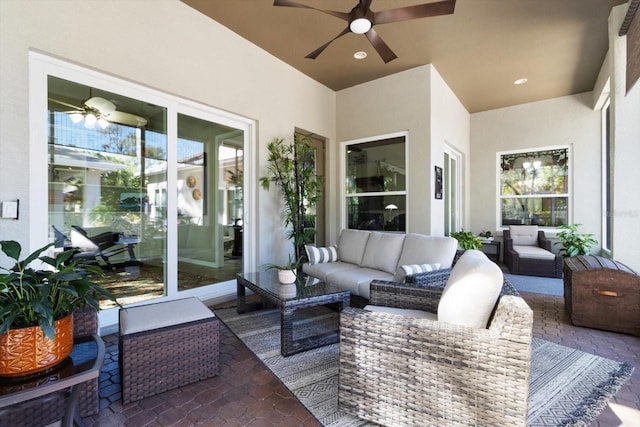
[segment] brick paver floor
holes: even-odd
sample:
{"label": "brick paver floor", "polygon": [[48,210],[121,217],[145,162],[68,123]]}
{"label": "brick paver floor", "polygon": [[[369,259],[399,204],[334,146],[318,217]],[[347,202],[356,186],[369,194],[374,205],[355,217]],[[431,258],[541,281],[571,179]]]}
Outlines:
{"label": "brick paver floor", "polygon": [[[193,425],[220,426],[314,426],[321,425],[292,394],[222,323],[220,327],[221,340],[220,353],[221,371],[219,376],[126,405],[122,405],[119,384],[117,335],[104,336],[108,352],[100,381],[101,409],[99,415],[85,419],[88,426],[189,426]],[[640,338],[627,335],[572,326],[564,309],[564,301],[562,297],[522,292],[523,297],[534,311],[534,335],[564,345],[609,358],[633,364],[636,368],[632,377],[590,426],[594,427],[640,426]]]}

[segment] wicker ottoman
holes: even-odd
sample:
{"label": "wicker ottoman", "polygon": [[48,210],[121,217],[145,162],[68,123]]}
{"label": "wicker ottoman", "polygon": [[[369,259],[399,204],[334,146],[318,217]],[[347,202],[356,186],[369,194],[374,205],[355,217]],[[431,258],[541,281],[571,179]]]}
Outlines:
{"label": "wicker ottoman", "polygon": [[127,403],[217,375],[219,370],[219,344],[218,319],[198,298],[189,298],[121,309],[119,313],[120,328],[119,345],[119,355],[123,404]]}
{"label": "wicker ottoman", "polygon": [[610,259],[597,256],[578,256],[564,259],[564,290],[565,306],[574,325],[630,334],[640,336],[640,276],[622,263]]}

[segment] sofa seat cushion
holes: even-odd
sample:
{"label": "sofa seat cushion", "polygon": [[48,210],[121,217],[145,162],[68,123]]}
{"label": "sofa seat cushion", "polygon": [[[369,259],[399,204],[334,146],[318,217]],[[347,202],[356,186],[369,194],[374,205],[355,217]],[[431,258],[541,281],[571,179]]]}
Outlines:
{"label": "sofa seat cushion", "polygon": [[526,246],[514,245],[513,248],[515,252],[517,252],[520,258],[536,259],[545,260],[554,260],[556,255],[555,254],[537,246]]}
{"label": "sofa seat cushion", "polygon": [[405,238],[398,265],[429,264],[439,263],[443,269],[450,268],[452,264],[457,248],[458,244],[457,240],[451,237],[442,237],[422,235],[413,233],[408,233]]}
{"label": "sofa seat cushion", "polygon": [[343,229],[340,236],[338,244],[338,259],[342,261],[360,266],[362,262],[366,246],[371,233],[370,231],[360,230]]}
{"label": "sofa seat cushion", "polygon": [[370,297],[370,284],[372,280],[380,280],[389,281],[393,278],[392,274],[379,270],[361,267],[361,268],[352,269],[335,272],[327,275],[325,280],[326,282],[348,290],[353,294],[369,299]]}
{"label": "sofa seat cushion", "polygon": [[509,227],[509,233],[515,247],[517,245],[522,246],[538,246],[538,225],[519,225],[513,226],[513,225]]}
{"label": "sofa seat cushion", "polygon": [[342,272],[347,270],[356,269],[356,270],[360,268],[354,264],[337,261],[338,262],[322,263],[311,265],[307,263],[303,264],[303,272],[310,276],[317,278],[323,281],[327,281],[327,275],[338,272]]}
{"label": "sofa seat cushion", "polygon": [[438,305],[438,321],[475,328],[486,328],[491,314],[497,302],[503,283],[503,275],[501,269],[484,254],[478,250],[467,250],[460,258],[452,270]]}
{"label": "sofa seat cushion", "polygon": [[362,267],[370,268],[384,271],[392,274],[395,273],[398,262],[402,250],[405,234],[375,232],[371,232],[367,243],[362,262]]}
{"label": "sofa seat cushion", "polygon": [[426,319],[430,320],[437,321],[437,314],[421,310],[411,309],[405,309],[385,306],[365,305],[364,310],[375,312],[379,312],[394,315],[399,315],[407,317]]}

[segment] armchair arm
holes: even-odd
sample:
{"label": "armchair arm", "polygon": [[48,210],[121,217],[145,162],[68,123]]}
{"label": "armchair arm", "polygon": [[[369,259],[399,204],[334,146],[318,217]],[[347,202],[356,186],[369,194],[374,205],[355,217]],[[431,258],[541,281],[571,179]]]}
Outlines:
{"label": "armchair arm", "polygon": [[443,291],[444,287],[425,287],[421,285],[413,283],[402,283],[373,280],[370,286],[370,304],[398,308],[424,310],[432,313],[436,313],[438,304]]}
{"label": "armchair arm", "polygon": [[550,239],[546,238],[544,231],[539,230],[538,233],[538,243],[539,247],[540,247],[550,252],[551,252],[552,243]]}

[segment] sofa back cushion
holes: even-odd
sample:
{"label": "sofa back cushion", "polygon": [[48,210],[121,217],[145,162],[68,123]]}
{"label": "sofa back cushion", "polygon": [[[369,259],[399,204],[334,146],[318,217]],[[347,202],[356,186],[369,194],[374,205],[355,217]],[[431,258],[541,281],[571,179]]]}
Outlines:
{"label": "sofa back cushion", "polygon": [[367,242],[371,233],[370,231],[362,230],[343,229],[338,243],[338,259],[344,262],[355,264],[359,266],[361,265]]}
{"label": "sofa back cushion", "polygon": [[498,299],[503,283],[503,275],[501,269],[483,253],[477,250],[466,250],[452,270],[438,305],[438,321],[476,328],[486,328],[492,311]]}
{"label": "sofa back cushion", "polygon": [[445,269],[451,267],[458,245],[457,240],[451,237],[438,237],[411,233],[406,235],[398,265],[429,264],[440,264],[440,268]]}
{"label": "sofa back cushion", "polygon": [[395,273],[398,262],[402,250],[405,234],[375,232],[371,232],[365,250],[361,266],[384,271],[393,274]]}
{"label": "sofa back cushion", "polygon": [[538,225],[510,225],[509,228],[509,232],[514,246],[538,246]]}

